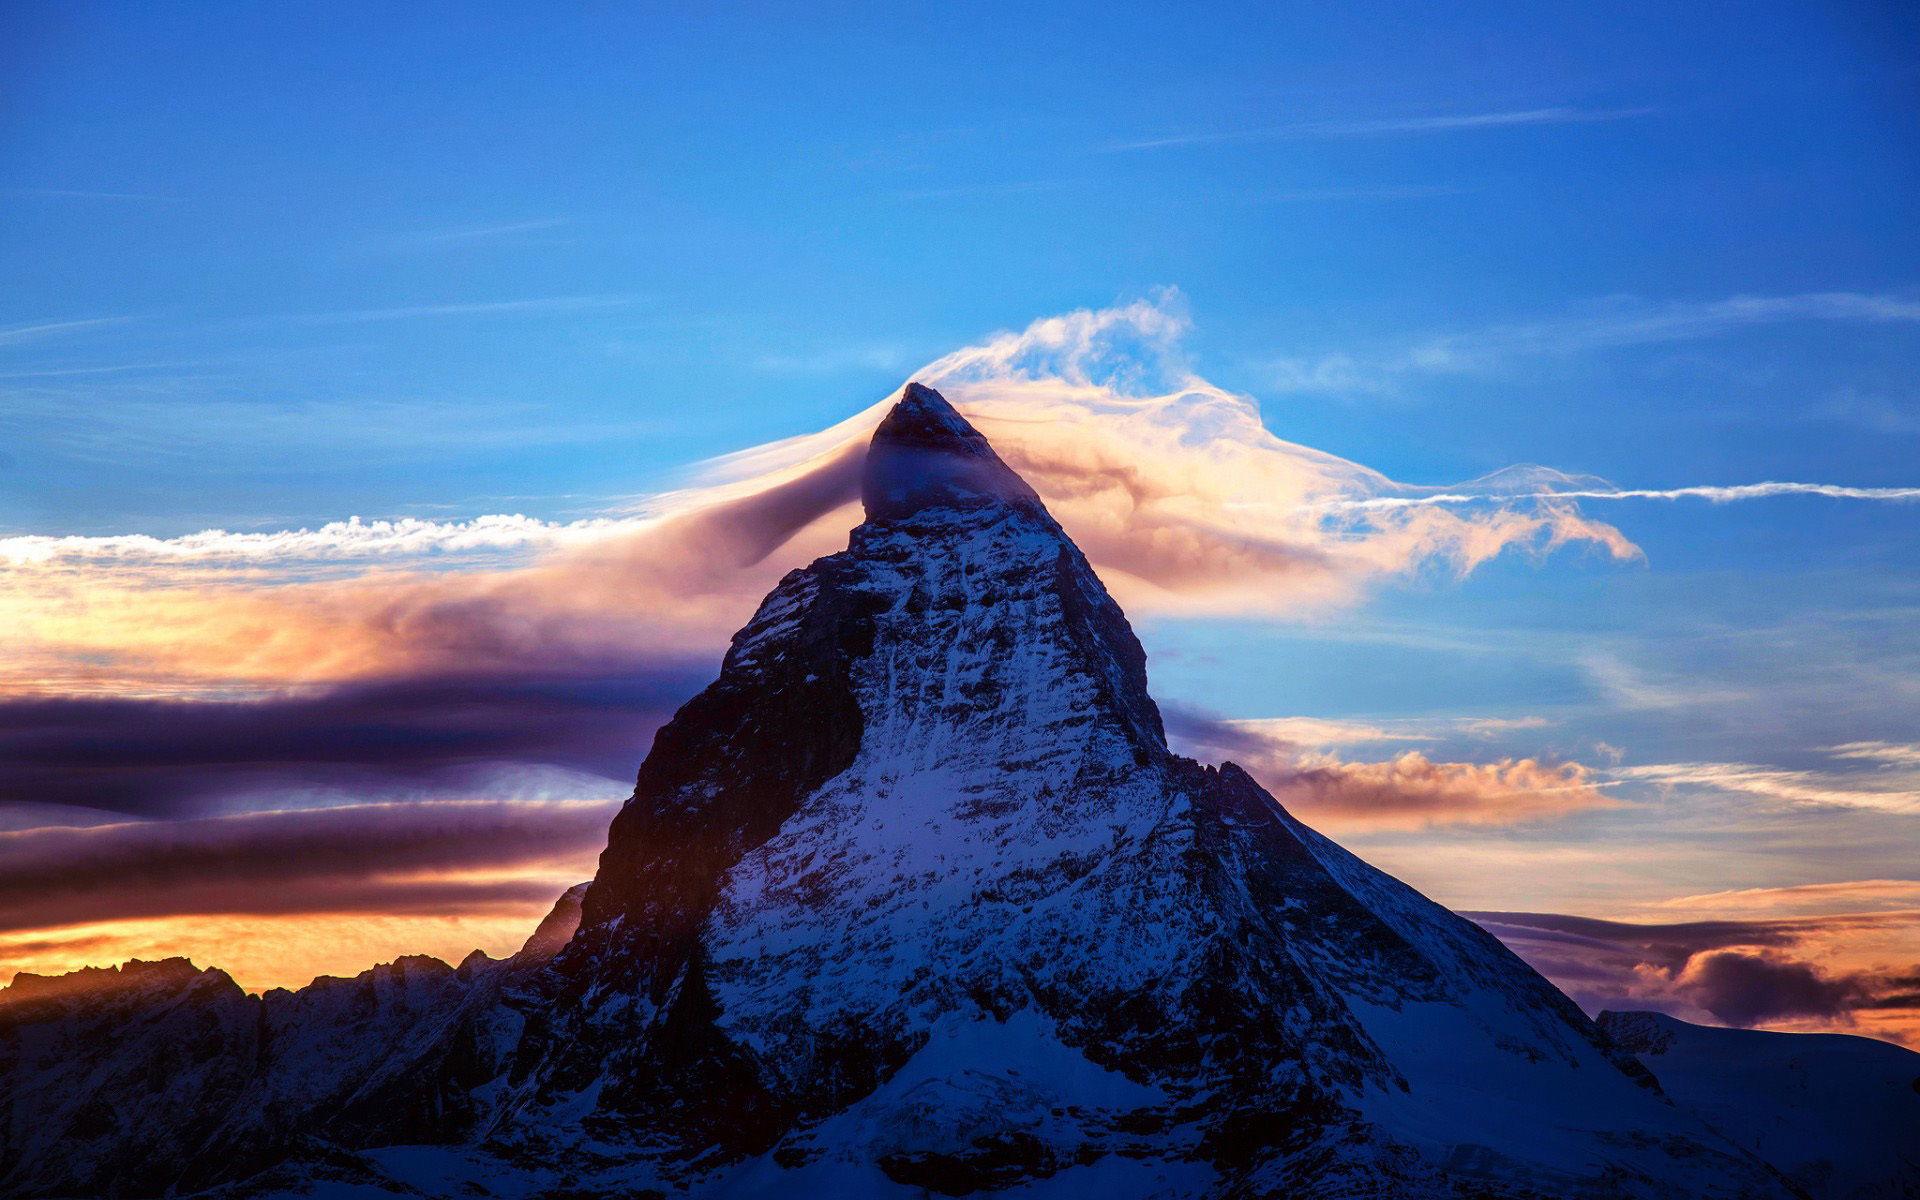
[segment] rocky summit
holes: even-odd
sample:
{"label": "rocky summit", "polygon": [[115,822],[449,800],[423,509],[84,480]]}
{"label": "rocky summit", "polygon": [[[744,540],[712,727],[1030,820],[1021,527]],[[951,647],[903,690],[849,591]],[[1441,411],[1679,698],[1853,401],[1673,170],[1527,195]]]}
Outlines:
{"label": "rocky summit", "polygon": [[1669,1095],[1643,1065],[1491,936],[1315,834],[1236,766],[1204,766],[1169,751],[1138,640],[1089,564],[1034,493],[941,396],[914,384],[876,430],[865,464],[866,517],[844,550],[786,575],[733,640],[717,679],[660,730],[589,886],[571,893],[518,956],[449,966],[419,958],[261,998],[177,961],[52,980],[25,977],[0,995],[0,1193],[9,1196],[888,1196],[1557,1197],[1786,1198],[1803,1189]]}

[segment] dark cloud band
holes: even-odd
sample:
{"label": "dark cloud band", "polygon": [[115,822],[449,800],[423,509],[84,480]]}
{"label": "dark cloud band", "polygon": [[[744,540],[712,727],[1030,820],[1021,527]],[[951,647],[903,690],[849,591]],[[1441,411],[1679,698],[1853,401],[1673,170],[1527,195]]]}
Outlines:
{"label": "dark cloud band", "polygon": [[619,797],[611,794],[604,803],[488,801],[409,802],[117,824],[86,829],[48,828],[0,835],[0,932],[40,930],[119,919],[194,914],[366,913],[457,916],[489,911],[514,911],[551,900],[552,881],[527,877],[530,868],[551,866],[556,876],[571,880],[602,845]]}
{"label": "dark cloud band", "polygon": [[700,684],[700,672],[686,664],[626,664],[595,675],[449,675],[336,686],[315,693],[236,701],[28,698],[0,701],[0,805],[68,805],[147,818],[207,810],[208,803],[233,792],[322,786],[366,789],[371,795],[398,785],[416,785],[489,764],[548,764],[624,780],[636,769],[655,727]]}
{"label": "dark cloud band", "polygon": [[1588,1010],[1655,1009],[1693,1020],[1703,1016],[1727,1025],[1752,1026],[1790,1019],[1848,1023],[1855,1012],[1920,1007],[1920,996],[1911,994],[1920,977],[1832,971],[1796,955],[1796,948],[1878,921],[1906,923],[1910,913],[1856,914],[1832,918],[1639,924],[1559,914],[1488,912],[1461,913],[1494,934]]}

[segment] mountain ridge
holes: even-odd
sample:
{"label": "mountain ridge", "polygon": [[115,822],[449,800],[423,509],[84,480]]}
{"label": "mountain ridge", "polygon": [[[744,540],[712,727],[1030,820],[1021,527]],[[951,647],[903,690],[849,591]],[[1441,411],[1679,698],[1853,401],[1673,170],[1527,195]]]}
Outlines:
{"label": "mountain ridge", "polygon": [[[0,1122],[0,1195],[58,1195],[77,1180],[120,1193],[312,1194],[332,1182],[431,1193],[604,1195],[648,1188],[708,1195],[968,1192],[1288,1197],[1785,1197],[1796,1193],[1769,1165],[1672,1104],[1650,1072],[1495,939],[1302,825],[1239,767],[1203,765],[1169,751],[1139,641],[1085,558],[1028,487],[939,393],[911,383],[875,433],[862,483],[869,514],[842,551],[785,575],[733,640],[716,679],[659,730],[591,882],[561,900],[579,906],[508,961],[370,971],[344,1008],[333,984],[273,1002],[298,1017],[249,1035],[227,995],[166,1007],[158,1041],[125,1036],[149,1017],[124,1006],[90,1016],[85,1033],[0,1009],[0,1078],[13,1082]],[[86,1095],[98,1152],[61,1155],[18,1102],[63,1085],[48,1039],[76,1045],[110,1027],[147,1056]],[[190,1150],[153,1165],[126,1149],[129,1112],[149,1145],[164,1142],[166,1111],[202,1114],[171,1135]],[[152,1065],[186,1045],[190,1101]]]}
{"label": "mountain ridge", "polygon": [[1659,1012],[1601,1012],[1596,1025],[1661,1076],[1671,1095],[1733,1141],[1777,1167],[1790,1182],[1815,1200],[1862,1200],[1920,1195],[1920,1053],[1878,1039],[1841,1033],[1792,1033],[1696,1025]]}

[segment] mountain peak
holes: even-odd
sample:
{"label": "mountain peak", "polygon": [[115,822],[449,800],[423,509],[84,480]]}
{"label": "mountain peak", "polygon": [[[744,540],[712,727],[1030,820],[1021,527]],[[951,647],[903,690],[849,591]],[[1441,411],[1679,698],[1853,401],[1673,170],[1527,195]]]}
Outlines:
{"label": "mountain peak", "polygon": [[895,438],[916,438],[927,441],[947,440],[985,447],[984,439],[937,390],[915,381],[904,385],[901,396],[879,428]]}
{"label": "mountain peak", "polygon": [[1041,503],[1031,489],[1000,459],[988,442],[940,393],[917,382],[909,382],[900,399],[876,429],[867,456],[862,496],[869,519],[900,521],[928,508],[969,508],[997,502],[1039,508]]}
{"label": "mountain peak", "polygon": [[[1025,1191],[1116,1196],[1618,1197],[1783,1200],[1790,1190],[1763,1163],[1649,1089],[1646,1071],[1496,940],[1298,823],[1243,770],[1203,766],[1169,751],[1139,641],[1090,564],[1034,493],[936,390],[909,383],[872,438],[863,487],[869,516],[843,550],[786,574],[732,641],[717,678],[660,728],[589,886],[570,890],[520,953],[495,967],[412,960],[252,1003],[224,975],[177,990],[137,988],[104,1005],[0,1004],[0,1107],[15,1114],[0,1155],[0,1196],[163,1195],[233,1182],[265,1166],[248,1194],[316,1195],[340,1178],[368,1179],[368,1193],[455,1196],[479,1178],[513,1195],[541,1191],[565,1163],[569,1194],[961,1195]],[[434,1145],[439,1181],[412,1167],[390,1189],[372,1147]],[[30,1142],[12,1131],[35,1111]]]}

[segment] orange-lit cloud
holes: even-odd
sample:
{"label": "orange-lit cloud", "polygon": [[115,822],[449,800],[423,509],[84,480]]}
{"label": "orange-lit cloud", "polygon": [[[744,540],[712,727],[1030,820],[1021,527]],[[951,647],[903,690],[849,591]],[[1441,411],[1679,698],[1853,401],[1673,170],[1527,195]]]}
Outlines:
{"label": "orange-lit cloud", "polygon": [[1413,827],[1440,824],[1513,824],[1559,817],[1576,810],[1606,806],[1611,802],[1598,790],[1589,769],[1578,763],[1547,764],[1530,758],[1507,758],[1487,763],[1433,762],[1418,751],[1407,751],[1385,762],[1343,762],[1326,755],[1303,755],[1281,783],[1283,801],[1334,826]]}
{"label": "orange-lit cloud", "polygon": [[1920,968],[1915,957],[1920,911],[1825,916],[1694,920],[1680,923],[1649,924],[1540,913],[1469,912],[1469,916],[1498,936],[1589,1011],[1654,1009],[1699,1022],[1793,1030],[1843,1029],[1901,1041],[1920,1040]]}
{"label": "orange-lit cloud", "polygon": [[784,491],[658,519],[590,543],[553,549],[531,565],[400,569],[374,564],[347,578],[305,578],[296,562],[277,575],[259,563],[134,560],[104,564],[63,559],[15,567],[0,603],[0,619],[18,631],[3,683],[12,691],[169,691],[200,686],[275,686],[426,672],[585,667],[661,654],[684,657],[691,645],[718,648],[789,564],[766,561],[764,539],[785,540]]}
{"label": "orange-lit cloud", "polygon": [[1185,366],[1178,349],[1188,326],[1175,296],[1051,318],[948,355],[917,374],[947,394],[1039,492],[1115,588],[1123,604],[1149,611],[1223,611],[1295,617],[1351,601],[1388,579],[1432,566],[1462,574],[1509,549],[1545,550],[1575,541],[1593,544],[1622,559],[1639,553],[1615,528],[1583,518],[1569,502],[1499,506],[1466,514],[1435,510],[1340,510],[1336,502],[1407,491],[1375,470],[1274,436],[1264,427],[1257,404],[1205,381]]}
{"label": "orange-lit cloud", "polygon": [[[1530,758],[1505,758],[1483,763],[1434,761],[1418,750],[1406,750],[1384,761],[1345,761],[1295,738],[1312,738],[1317,745],[1414,739],[1429,736],[1409,730],[1391,732],[1381,726],[1318,721],[1219,721],[1178,709],[1166,712],[1169,733],[1182,749],[1204,759],[1230,759],[1249,771],[1291,811],[1316,826],[1335,832],[1422,828],[1437,825],[1508,825],[1558,818],[1577,811],[1610,805],[1591,769],[1579,763],[1548,763]],[[1532,722],[1500,722],[1501,727],[1530,727]]]}
{"label": "orange-lit cloud", "polygon": [[1920,910],[1920,879],[1869,879],[1741,889],[1689,895],[1663,901],[1661,906],[1718,913],[1776,913],[1792,915],[1854,911],[1869,907],[1885,909]]}
{"label": "orange-lit cloud", "polygon": [[[839,547],[854,522],[864,443],[892,397],[827,430],[712,462],[694,486],[583,522],[547,523],[509,515],[464,522],[343,522],[311,530],[258,534],[207,532],[170,540],[141,537],[0,539],[11,585],[0,598],[0,623],[17,632],[0,687],[12,691],[170,691],[208,687],[261,687],[441,670],[565,664],[721,645],[783,571]],[[1044,320],[933,362],[915,376],[943,389],[1032,483],[1128,607],[1141,612],[1239,612],[1299,618],[1354,601],[1385,581],[1430,568],[1465,574],[1500,553],[1586,543],[1620,559],[1638,552],[1616,529],[1581,516],[1568,501],[1538,497],[1476,509],[1340,509],[1336,503],[1408,490],[1365,467],[1268,434],[1254,403],[1195,377],[1180,365],[1177,342],[1187,326],[1172,299]]]}

